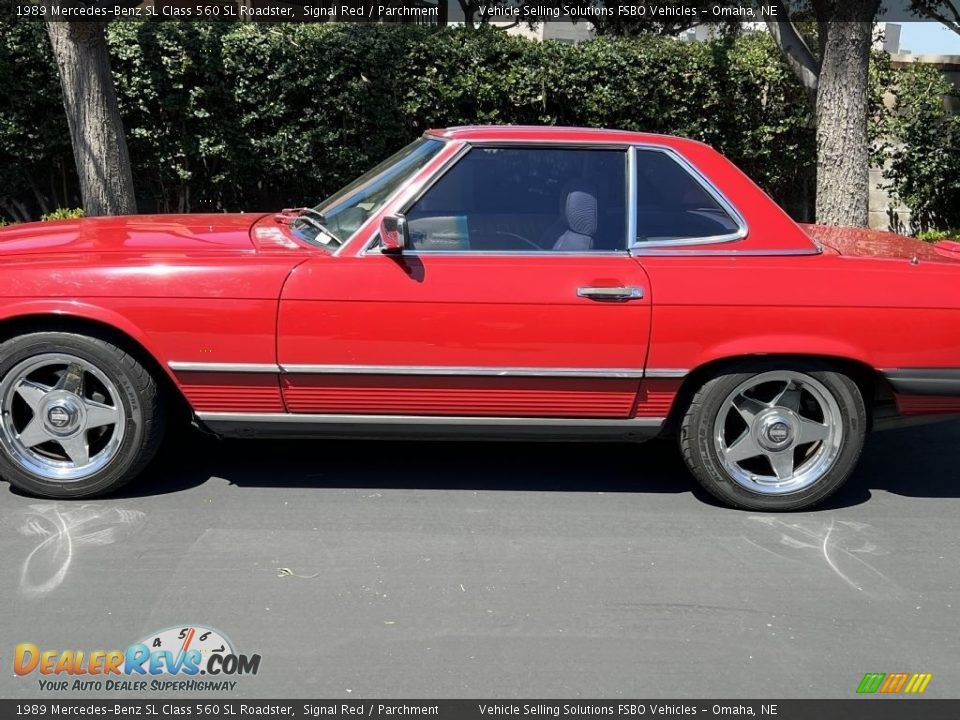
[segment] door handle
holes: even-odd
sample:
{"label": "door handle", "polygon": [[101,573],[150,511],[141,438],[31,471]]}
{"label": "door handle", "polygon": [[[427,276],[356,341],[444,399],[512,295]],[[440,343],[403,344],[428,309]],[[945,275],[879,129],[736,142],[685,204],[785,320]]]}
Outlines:
{"label": "door handle", "polygon": [[620,286],[616,287],[579,287],[576,294],[580,297],[596,300],[629,300],[640,299],[644,297],[644,293],[643,288],[634,286]]}

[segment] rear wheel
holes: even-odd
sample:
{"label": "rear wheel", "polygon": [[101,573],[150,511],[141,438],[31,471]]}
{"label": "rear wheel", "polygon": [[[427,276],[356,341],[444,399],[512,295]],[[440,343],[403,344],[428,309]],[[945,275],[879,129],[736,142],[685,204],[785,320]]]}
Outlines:
{"label": "rear wheel", "polygon": [[711,494],[732,506],[760,510],[796,510],[811,507],[836,491],[854,469],[863,445],[866,423],[864,402],[856,384],[849,377],[815,363],[780,366],[770,363],[741,364],[705,383],[695,395],[683,419],[680,436],[681,451],[692,473]]}
{"label": "rear wheel", "polygon": [[113,491],[137,475],[154,456],[162,436],[163,404],[154,378],[137,360],[122,349],[104,340],[63,332],[45,332],[16,337],[0,345],[0,475],[27,493],[54,498],[88,497]]}

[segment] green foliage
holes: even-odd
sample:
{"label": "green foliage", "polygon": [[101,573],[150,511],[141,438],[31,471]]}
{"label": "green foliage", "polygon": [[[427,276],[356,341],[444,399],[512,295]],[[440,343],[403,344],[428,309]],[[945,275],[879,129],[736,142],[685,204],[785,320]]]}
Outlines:
{"label": "green foliage", "polygon": [[57,72],[43,23],[18,20],[11,6],[2,5],[0,15],[0,96],[6,99],[0,103],[0,213],[15,220],[28,220],[37,210],[44,212],[62,205],[75,203],[79,200],[75,190],[73,158],[61,97]]}
{"label": "green foliage", "polygon": [[270,206],[313,204],[418,135],[425,128],[414,123],[403,107],[407,91],[417,81],[410,67],[411,50],[429,42],[429,33],[423,28],[405,26],[301,25],[264,26],[247,23],[233,28],[222,44],[222,59],[234,115],[232,131],[233,176],[245,198],[259,197]]}
{"label": "green foliage", "polygon": [[235,173],[237,122],[232,86],[235,80],[224,75],[222,45],[231,28],[227,23],[159,22],[153,23],[119,22],[110,25],[108,37],[112,52],[111,58],[120,106],[133,165],[138,203],[142,209],[166,212],[229,208],[244,200],[235,187],[242,179]]}
{"label": "green foliage", "polygon": [[40,219],[43,221],[49,221],[71,219],[81,218],[84,217],[84,210],[81,208],[59,208],[54,211],[49,213],[43,214]]}
{"label": "green foliage", "polygon": [[887,163],[884,175],[893,198],[906,204],[912,210],[911,223],[919,230],[960,227],[960,117],[951,108],[960,106],[960,93],[937,68],[914,64],[891,72],[892,105],[883,118],[881,128],[885,139],[878,147],[879,160]]}
{"label": "green foliage", "polygon": [[944,240],[960,241],[960,229],[948,229],[946,230],[929,230],[921,231],[916,234],[916,238],[925,242],[934,243]]}
{"label": "green foliage", "polygon": [[[575,45],[530,41],[490,28],[473,31],[392,25],[124,22],[111,24],[108,31],[114,73],[142,212],[273,208],[314,203],[430,127],[482,123],[553,124],[624,128],[689,136],[715,145],[797,216],[807,216],[815,168],[814,134],[807,100],[766,32],[696,44],[658,36],[604,37]],[[72,162],[55,71],[41,24],[3,21],[0,42],[0,92],[19,101],[0,107],[0,212],[17,218],[4,204],[20,202],[37,214],[76,203],[75,183],[67,170]],[[34,193],[25,175],[36,176]]]}
{"label": "green foliage", "polygon": [[652,35],[629,38],[604,37],[574,45],[557,42],[535,43],[490,29],[472,33],[446,31],[415,48],[413,76],[403,108],[414,128],[475,123],[547,124],[617,128],[688,136],[715,145],[773,194],[802,214],[804,201],[795,191],[811,180],[815,162],[810,113],[804,96],[767,33],[705,43],[690,43]]}
{"label": "green foliage", "polygon": [[[550,124],[612,127],[685,135],[717,146],[797,217],[808,216],[816,165],[813,127],[807,100],[766,32],[694,44],[646,34],[633,38],[604,37],[575,45],[525,40],[488,27],[479,31],[398,26],[122,22],[109,26],[114,73],[137,185],[138,202],[143,211],[183,211],[268,208],[314,203],[429,127],[479,123]],[[15,101],[0,104],[0,214],[18,221],[79,203],[56,71],[42,23],[16,21],[5,15],[0,20],[0,94]],[[960,103],[953,88],[936,69],[916,65],[896,71],[878,54],[870,71],[874,119],[870,130],[893,195],[911,207],[918,228],[960,227],[960,121],[943,102]],[[882,99],[892,89],[896,106],[885,110]]]}

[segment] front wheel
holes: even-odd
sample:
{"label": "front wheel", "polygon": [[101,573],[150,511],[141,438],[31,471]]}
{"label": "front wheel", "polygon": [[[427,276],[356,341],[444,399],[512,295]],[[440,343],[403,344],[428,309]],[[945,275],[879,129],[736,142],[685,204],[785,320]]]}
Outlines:
{"label": "front wheel", "polygon": [[864,400],[856,384],[847,376],[812,363],[779,368],[766,364],[737,366],[705,383],[696,393],[681,423],[680,447],[688,467],[705,489],[724,502],[740,508],[772,511],[795,510],[812,507],[837,490],[853,471],[863,446],[866,423]]}
{"label": "front wheel", "polygon": [[154,378],[136,359],[122,349],[104,340],[65,332],[43,332],[17,337],[0,344],[0,476],[29,494],[54,498],[88,497],[113,491],[137,475],[154,455],[162,437],[163,404]]}

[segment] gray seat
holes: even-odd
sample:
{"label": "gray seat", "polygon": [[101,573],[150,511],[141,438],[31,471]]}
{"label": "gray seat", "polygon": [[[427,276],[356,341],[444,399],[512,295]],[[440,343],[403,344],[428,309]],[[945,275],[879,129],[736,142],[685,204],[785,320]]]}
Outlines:
{"label": "gray seat", "polygon": [[558,251],[578,252],[592,250],[598,222],[598,204],[596,196],[581,186],[570,190],[567,194],[563,205],[564,229],[562,233],[552,244],[552,249]]}

